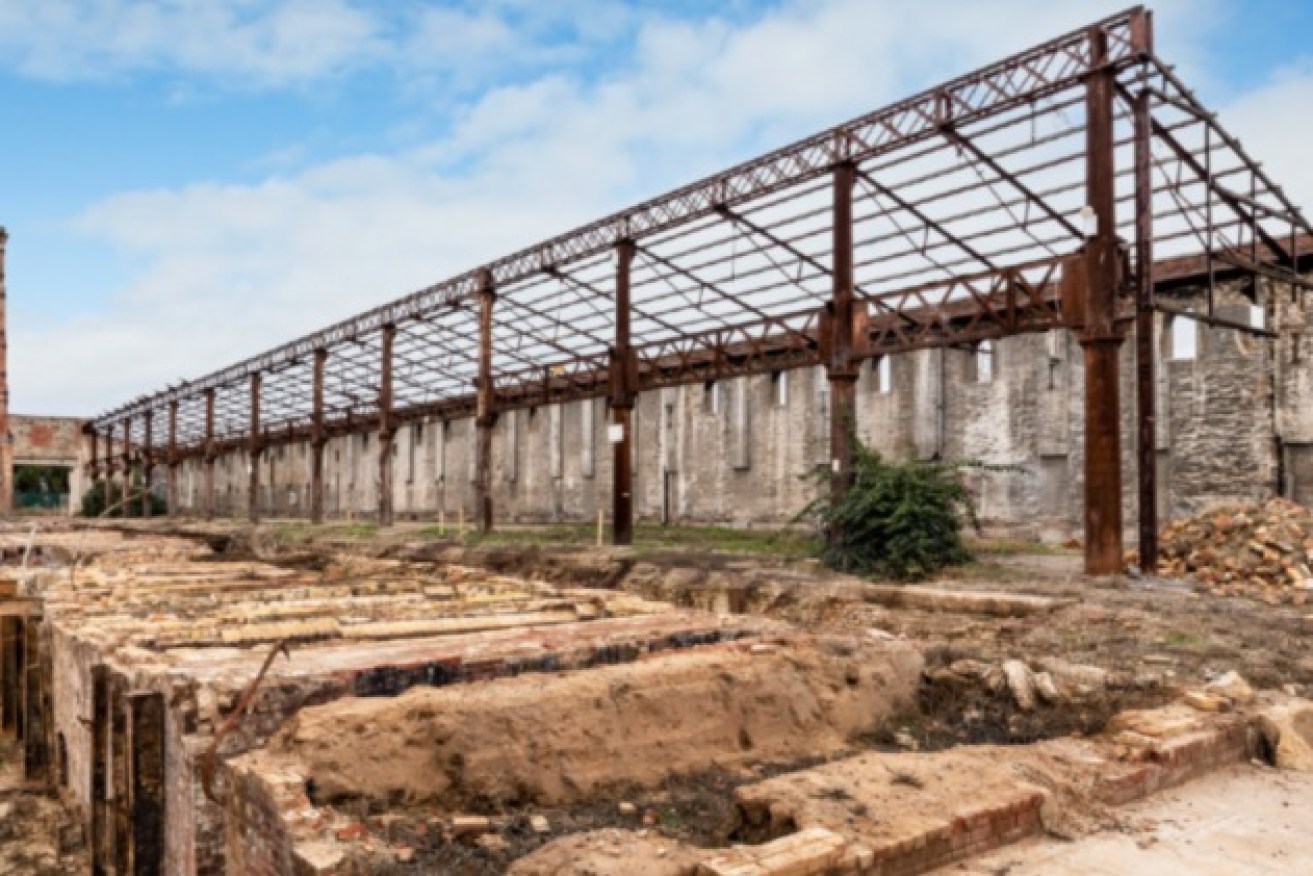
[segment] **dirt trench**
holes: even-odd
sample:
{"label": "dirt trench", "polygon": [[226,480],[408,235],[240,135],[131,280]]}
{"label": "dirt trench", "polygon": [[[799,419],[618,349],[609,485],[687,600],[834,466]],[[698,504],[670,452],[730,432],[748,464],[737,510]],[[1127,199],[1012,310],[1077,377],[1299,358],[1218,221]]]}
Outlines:
{"label": "dirt trench", "polygon": [[820,637],[777,642],[738,643],[664,655],[631,664],[556,675],[521,676],[457,688],[415,688],[395,698],[346,699],[300,711],[270,745],[270,752],[291,761],[306,775],[316,804],[363,800],[429,804],[446,811],[493,812],[511,805],[562,806],[613,796],[617,788],[658,788],[667,777],[838,753],[846,749],[850,739],[875,732],[889,718],[913,709],[922,666],[919,652],[904,643],[881,643],[850,637]]}

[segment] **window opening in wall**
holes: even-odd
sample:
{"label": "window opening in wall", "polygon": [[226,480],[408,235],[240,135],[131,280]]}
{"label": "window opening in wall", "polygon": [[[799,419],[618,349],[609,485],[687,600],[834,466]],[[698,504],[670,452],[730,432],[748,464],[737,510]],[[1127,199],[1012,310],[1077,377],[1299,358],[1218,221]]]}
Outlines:
{"label": "window opening in wall", "polygon": [[718,415],[720,411],[720,385],[716,382],[712,381],[704,384],[703,409],[704,413],[714,415]]}
{"label": "window opening in wall", "polygon": [[1249,324],[1251,328],[1262,330],[1266,328],[1266,312],[1264,306],[1257,304],[1249,305]]}
{"label": "window opening in wall", "polygon": [[1046,345],[1049,358],[1054,361],[1061,361],[1064,357],[1064,344],[1065,336],[1061,330],[1052,330],[1046,336]]}
{"label": "window opening in wall", "polygon": [[1058,372],[1064,357],[1065,336],[1061,330],[1053,330],[1048,333],[1046,337],[1047,356],[1048,360],[1047,376],[1048,390],[1056,390],[1058,386]]}
{"label": "window opening in wall", "polygon": [[880,394],[888,394],[892,392],[892,363],[891,356],[882,356],[875,360],[876,382],[877,392]]}
{"label": "window opening in wall", "polygon": [[1198,322],[1192,318],[1185,316],[1172,316],[1170,324],[1170,359],[1177,361],[1191,361],[1196,359],[1198,348]]}
{"label": "window opening in wall", "polygon": [[986,340],[979,343],[975,351],[976,369],[976,382],[982,384],[991,382],[993,378],[995,346],[993,341]]}
{"label": "window opening in wall", "polygon": [[787,407],[788,401],[788,372],[772,372],[772,379],[775,385],[775,401],[777,406],[782,408]]}

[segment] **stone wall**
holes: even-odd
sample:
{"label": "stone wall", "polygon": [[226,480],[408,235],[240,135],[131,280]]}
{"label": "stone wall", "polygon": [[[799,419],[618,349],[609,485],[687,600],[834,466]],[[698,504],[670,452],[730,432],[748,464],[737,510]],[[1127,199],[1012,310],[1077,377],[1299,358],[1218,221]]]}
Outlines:
{"label": "stone wall", "polygon": [[[869,445],[891,457],[977,461],[987,465],[968,474],[985,522],[1057,539],[1079,531],[1082,517],[1084,412],[1082,349],[1069,331],[1006,338],[979,349],[927,350],[892,356],[883,377],[878,360],[863,367],[856,391],[858,432]],[[1197,355],[1187,360],[1171,349],[1171,317],[1158,316],[1158,449],[1162,516],[1181,516],[1221,502],[1295,493],[1313,474],[1313,344],[1307,338],[1313,307],[1293,302],[1288,292],[1264,290],[1265,323],[1282,329],[1276,341],[1197,323]],[[640,520],[754,525],[788,523],[815,493],[814,472],[828,463],[828,387],[821,368],[804,369],[642,393],[634,410],[635,510]],[[591,521],[609,512],[613,448],[606,442],[607,402],[600,399],[503,413],[494,431],[494,512],[500,522]],[[472,519],[474,423],[469,418],[407,425],[395,440],[394,508],[401,517]],[[325,459],[326,509],[330,516],[368,518],[377,510],[377,436],[355,435],[329,441]],[[304,516],[309,500],[309,448],[303,443],[267,451],[263,459],[261,508],[267,515]],[[1128,531],[1136,522],[1134,342],[1122,348],[1122,416],[1125,518]],[[222,456],[215,467],[219,513],[245,514],[247,482],[245,453]],[[179,471],[182,511],[203,508],[203,465],[190,460]],[[1217,289],[1216,316],[1248,323],[1250,301],[1235,286]],[[1203,312],[1206,298],[1198,293],[1173,293],[1172,306]]]}

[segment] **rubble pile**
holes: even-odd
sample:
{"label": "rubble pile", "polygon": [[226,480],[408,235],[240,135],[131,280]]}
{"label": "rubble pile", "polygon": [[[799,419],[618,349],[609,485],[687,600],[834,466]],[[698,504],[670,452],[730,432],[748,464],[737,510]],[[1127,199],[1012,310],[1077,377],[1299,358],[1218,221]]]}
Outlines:
{"label": "rubble pile", "polygon": [[1280,497],[1260,506],[1235,506],[1220,508],[1168,525],[1161,536],[1161,574],[1192,579],[1214,595],[1251,597],[1273,605],[1283,604],[1304,605],[1313,595],[1313,510]]}

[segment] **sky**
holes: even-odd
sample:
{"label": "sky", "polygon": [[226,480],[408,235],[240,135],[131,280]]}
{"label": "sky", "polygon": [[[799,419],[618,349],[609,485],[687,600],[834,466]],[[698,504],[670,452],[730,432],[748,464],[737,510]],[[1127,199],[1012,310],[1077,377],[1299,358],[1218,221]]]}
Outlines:
{"label": "sky", "polygon": [[[475,0],[468,2],[396,0],[0,0],[0,225],[7,226],[11,408],[27,414],[93,415],[167,383],[194,377],[856,115],[1126,7],[1127,3],[1089,0],[629,0]],[[1313,208],[1313,43],[1313,3],[1306,0],[1165,0],[1155,4],[1157,47],[1302,208]]]}

